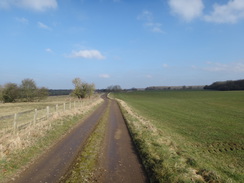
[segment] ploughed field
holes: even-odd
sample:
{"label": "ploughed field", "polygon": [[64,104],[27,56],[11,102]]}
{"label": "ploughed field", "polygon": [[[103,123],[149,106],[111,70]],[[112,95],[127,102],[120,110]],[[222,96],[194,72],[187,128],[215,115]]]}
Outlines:
{"label": "ploughed field", "polygon": [[[145,91],[141,92],[114,93],[115,97],[124,101],[137,114],[142,117],[128,116],[130,114],[124,108],[124,114],[128,121],[129,127],[131,129],[134,140],[137,145],[145,166],[153,180],[188,182],[189,181],[209,182],[213,181],[218,182],[244,182],[244,91],[230,91],[226,92],[214,91]],[[140,127],[140,123],[145,125]]]}

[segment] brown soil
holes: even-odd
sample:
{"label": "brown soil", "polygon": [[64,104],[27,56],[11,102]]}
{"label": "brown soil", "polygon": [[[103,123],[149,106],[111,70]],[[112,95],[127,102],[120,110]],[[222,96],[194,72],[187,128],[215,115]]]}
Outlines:
{"label": "brown soil", "polygon": [[[103,156],[100,161],[98,169],[101,170],[97,179],[98,182],[136,182],[148,182],[148,180],[143,167],[138,156],[121,113],[121,112],[116,101],[112,100],[111,102],[110,109],[109,123],[106,137],[104,143],[104,148]],[[69,170],[78,155],[82,150],[82,148],[85,144],[89,136],[94,130],[100,119],[103,115],[107,107],[109,102],[107,98],[103,97],[105,102],[89,117],[84,121],[78,125],[47,152],[28,168],[21,173],[13,182],[18,183],[53,183],[58,182],[61,177]]]}

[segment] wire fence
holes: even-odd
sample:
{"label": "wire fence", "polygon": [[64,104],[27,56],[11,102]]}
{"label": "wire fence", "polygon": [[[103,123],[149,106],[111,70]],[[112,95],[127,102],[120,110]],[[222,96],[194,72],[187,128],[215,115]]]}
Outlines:
{"label": "wire fence", "polygon": [[[47,120],[55,115],[59,116],[60,115],[64,113],[68,112],[72,110],[78,109],[85,105],[89,105],[88,101],[82,100],[78,100],[80,101],[65,102],[61,104],[55,104],[47,106],[44,108],[35,109],[21,112],[10,115],[0,117],[0,136],[10,133],[16,134],[17,132],[30,126],[34,126],[43,121]],[[89,103],[91,102],[89,99]]]}

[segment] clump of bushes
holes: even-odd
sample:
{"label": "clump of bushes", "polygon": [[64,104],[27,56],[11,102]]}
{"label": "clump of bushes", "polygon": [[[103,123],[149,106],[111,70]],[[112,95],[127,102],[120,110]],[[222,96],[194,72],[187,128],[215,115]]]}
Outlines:
{"label": "clump of bushes", "polygon": [[72,92],[71,95],[71,96],[76,97],[80,99],[84,98],[89,97],[94,93],[95,89],[95,85],[93,83],[91,84],[84,82],[82,82],[80,78],[74,78],[72,82],[75,88]]}
{"label": "clump of bushes", "polygon": [[49,93],[48,94],[48,89],[44,87],[39,88],[38,86],[37,88],[35,81],[32,79],[24,79],[19,86],[17,84],[13,83],[7,83],[1,87],[0,85],[0,101],[4,102],[4,103],[20,101],[31,102],[36,100],[38,101],[43,99],[47,97]]}

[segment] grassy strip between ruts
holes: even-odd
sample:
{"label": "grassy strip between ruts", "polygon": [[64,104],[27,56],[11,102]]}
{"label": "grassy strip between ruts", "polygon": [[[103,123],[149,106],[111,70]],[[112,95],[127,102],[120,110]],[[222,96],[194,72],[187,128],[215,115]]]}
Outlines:
{"label": "grassy strip between ruts", "polygon": [[0,182],[5,182],[14,178],[19,172],[23,170],[23,168],[27,166],[37,158],[44,152],[49,148],[56,142],[71,129],[83,119],[94,111],[98,106],[98,104],[95,105],[97,106],[90,105],[94,107],[92,107],[84,111],[78,112],[74,114],[61,117],[63,118],[61,119],[56,119],[57,122],[53,122],[52,124],[54,124],[40,135],[37,136],[34,143],[30,146],[26,147],[23,149],[18,149],[13,152],[9,152],[9,154],[4,158],[0,160]]}
{"label": "grassy strip between ruts", "polygon": [[70,171],[59,181],[62,182],[68,183],[87,182],[98,182],[99,178],[99,172],[104,170],[98,170],[97,167],[98,162],[100,158],[98,157],[102,156],[101,151],[103,147],[103,141],[105,136],[106,128],[108,122],[109,110],[110,102],[104,114],[99,121],[99,122],[96,128],[87,141],[87,142],[84,148],[81,153],[78,157],[74,165]]}

